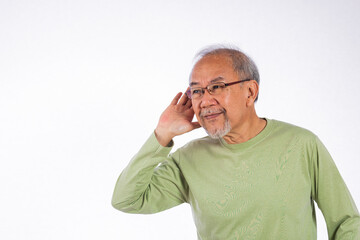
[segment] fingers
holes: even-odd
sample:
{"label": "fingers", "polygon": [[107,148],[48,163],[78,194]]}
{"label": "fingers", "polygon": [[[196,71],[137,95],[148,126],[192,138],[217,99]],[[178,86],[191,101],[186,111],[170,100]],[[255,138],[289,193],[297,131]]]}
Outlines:
{"label": "fingers", "polygon": [[179,102],[179,104],[184,105],[188,102],[187,101],[191,100],[186,96],[188,95],[184,94],[183,94]]}
{"label": "fingers", "polygon": [[191,94],[190,91],[190,87],[188,87],[185,93],[186,94],[189,99]]}
{"label": "fingers", "polygon": [[178,105],[176,104],[187,106],[185,107],[191,108],[192,106],[192,102],[191,100],[186,93],[182,94],[180,91],[174,98],[171,103],[171,105]]}
{"label": "fingers", "polygon": [[178,102],[182,94],[180,91],[174,98],[171,103],[171,105],[176,105]]}
{"label": "fingers", "polygon": [[193,107],[192,106],[192,102],[191,99],[188,99],[188,100],[185,105],[186,106],[189,108]]}

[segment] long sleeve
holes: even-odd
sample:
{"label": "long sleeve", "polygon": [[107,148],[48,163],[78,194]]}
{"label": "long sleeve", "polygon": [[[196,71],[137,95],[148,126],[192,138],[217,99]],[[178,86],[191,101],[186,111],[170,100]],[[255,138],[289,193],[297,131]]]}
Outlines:
{"label": "long sleeve", "polygon": [[121,211],[131,213],[141,213],[146,214],[159,212],[180,204],[186,202],[188,187],[176,162],[169,154],[171,147],[164,147],[159,144],[153,133],[123,171],[119,177],[116,184],[112,199],[112,203],[113,207]]}
{"label": "long sleeve", "polygon": [[356,240],[360,239],[360,216],[355,204],[334,162],[324,145],[316,138],[312,153],[313,165],[313,190],[312,194],[314,199],[317,203],[323,214],[327,225],[328,235],[330,240]]}

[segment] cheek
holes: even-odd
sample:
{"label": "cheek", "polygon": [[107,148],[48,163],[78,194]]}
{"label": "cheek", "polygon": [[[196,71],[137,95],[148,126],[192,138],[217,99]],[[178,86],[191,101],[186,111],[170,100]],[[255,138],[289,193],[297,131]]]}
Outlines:
{"label": "cheek", "polygon": [[219,103],[220,106],[225,109],[227,117],[230,119],[228,120],[232,120],[232,118],[238,118],[237,113],[241,107],[239,104],[239,99],[231,96],[227,96],[220,100]]}
{"label": "cheek", "polygon": [[231,102],[232,102],[230,98],[226,96],[227,97],[222,98],[217,100],[219,106],[226,110],[227,112],[231,107]]}

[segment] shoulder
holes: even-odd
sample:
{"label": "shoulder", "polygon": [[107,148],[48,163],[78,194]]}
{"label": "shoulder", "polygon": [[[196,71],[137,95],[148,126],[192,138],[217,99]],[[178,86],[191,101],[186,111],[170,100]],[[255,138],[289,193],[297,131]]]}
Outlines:
{"label": "shoulder", "polygon": [[289,145],[293,144],[300,145],[304,146],[306,149],[310,150],[320,142],[318,136],[311,131],[305,128],[292,124],[276,120],[270,120],[272,125],[272,130],[267,139],[267,141],[274,145]]}
{"label": "shoulder", "polygon": [[287,136],[291,137],[292,136],[296,136],[304,139],[313,140],[317,139],[317,136],[311,131],[305,128],[292,124],[284,122],[277,120],[268,120],[271,121],[273,126],[273,130],[272,131],[273,135]]}

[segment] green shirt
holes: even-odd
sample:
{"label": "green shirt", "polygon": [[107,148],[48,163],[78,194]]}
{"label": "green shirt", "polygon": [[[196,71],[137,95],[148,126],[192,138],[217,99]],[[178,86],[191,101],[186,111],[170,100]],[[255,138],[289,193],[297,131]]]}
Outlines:
{"label": "green shirt", "polygon": [[316,201],[323,214],[327,224],[329,239],[360,239],[360,216],[353,200],[331,157],[325,147],[314,134],[309,131],[283,122],[267,119],[267,125],[263,131],[245,143],[237,144],[228,144],[222,139],[201,138],[193,141],[169,155],[171,147],[161,147],[153,133],[122,173],[115,186],[112,203],[115,208],[124,212],[145,214],[158,212],[186,202],[191,205],[199,239],[204,240],[250,239],[299,240],[316,239],[316,221],[314,203]]}

